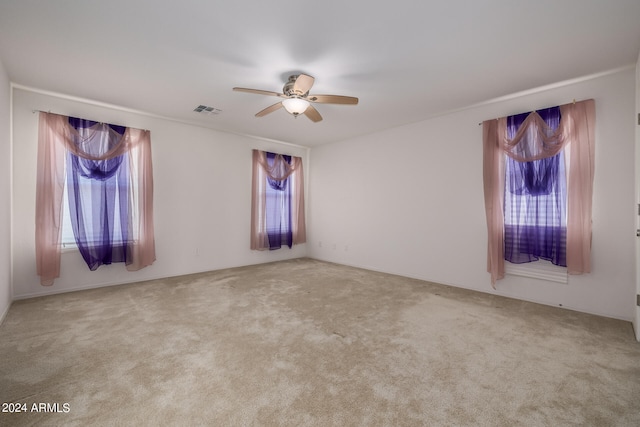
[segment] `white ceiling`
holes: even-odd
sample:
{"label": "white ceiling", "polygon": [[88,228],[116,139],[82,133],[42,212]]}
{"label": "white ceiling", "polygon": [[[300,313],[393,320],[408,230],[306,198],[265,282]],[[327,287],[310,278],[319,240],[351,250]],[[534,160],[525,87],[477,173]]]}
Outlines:
{"label": "white ceiling", "polygon": [[[370,0],[313,1],[257,0],[214,1],[186,0],[0,0],[0,57],[13,83],[116,105],[226,131],[310,146],[332,142],[416,121],[509,94],[634,64],[640,50],[640,0],[471,0],[374,2]],[[305,117],[295,118],[281,109],[260,119],[253,115],[279,99],[231,91],[234,85],[280,92],[288,75],[302,71],[317,78],[310,93],[355,96],[361,100],[358,106],[316,104],[325,120],[315,124]],[[220,114],[204,116],[192,111],[200,103],[220,109]]]}

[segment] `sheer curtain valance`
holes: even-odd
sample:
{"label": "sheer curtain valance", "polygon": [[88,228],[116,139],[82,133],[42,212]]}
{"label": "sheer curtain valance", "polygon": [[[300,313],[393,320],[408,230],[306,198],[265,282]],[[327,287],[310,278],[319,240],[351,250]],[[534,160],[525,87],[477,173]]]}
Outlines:
{"label": "sheer curtain valance", "polygon": [[287,156],[253,149],[252,213],[251,220],[251,249],[255,250],[276,249],[280,248],[282,243],[289,246],[306,242],[306,232],[304,202],[304,175],[301,157]]}
{"label": "sheer curtain valance", "polygon": [[[60,261],[63,197],[66,187],[69,195],[72,222],[84,219],[93,208],[94,214],[103,215],[104,210],[121,216],[123,224],[113,225],[113,215],[92,221],[90,227],[100,232],[89,236],[74,222],[74,234],[80,250],[91,270],[102,264],[121,261],[127,263],[127,270],[138,270],[155,262],[155,247],[153,225],[153,188],[150,131],[85,121],[51,113],[41,112],[39,118],[38,165],[36,195],[36,255],[37,271],[43,285],[51,285],[60,274]],[[86,195],[82,199],[78,183],[79,178],[88,180]],[[119,229],[122,237],[112,238],[113,227]],[[108,233],[111,237],[102,239]],[[114,239],[118,247],[114,249]]]}
{"label": "sheer curtain valance", "polygon": [[488,234],[488,245],[487,268],[491,276],[492,284],[504,277],[504,219],[505,155],[519,162],[528,162],[553,157],[563,150],[568,167],[567,176],[567,220],[566,255],[567,270],[569,274],[580,274],[590,272],[592,194],[593,190],[595,142],[595,103],[592,99],[559,106],[561,118],[556,130],[549,126],[536,111],[528,115],[513,138],[507,138],[507,117],[483,121],[483,172],[485,205]]}

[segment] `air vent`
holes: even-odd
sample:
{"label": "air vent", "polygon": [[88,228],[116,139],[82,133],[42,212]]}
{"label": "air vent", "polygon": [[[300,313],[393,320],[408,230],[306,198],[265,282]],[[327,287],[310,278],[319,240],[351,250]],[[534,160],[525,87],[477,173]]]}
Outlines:
{"label": "air vent", "polygon": [[198,105],[193,111],[201,114],[210,115],[216,115],[222,112],[222,111],[223,110],[212,107],[203,105]]}

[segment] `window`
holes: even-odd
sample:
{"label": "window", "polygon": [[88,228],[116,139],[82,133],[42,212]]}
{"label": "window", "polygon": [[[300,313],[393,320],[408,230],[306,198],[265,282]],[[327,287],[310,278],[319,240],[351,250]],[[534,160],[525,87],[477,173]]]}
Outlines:
{"label": "window", "polygon": [[304,243],[306,239],[304,212],[303,177],[302,158],[254,150],[253,155],[252,223],[251,236],[251,249],[262,250],[268,249],[272,250],[279,249],[284,245],[290,247],[295,244]]}
{"label": "window", "polygon": [[[100,230],[108,230],[113,243],[119,245],[126,245],[133,237],[138,235],[138,218],[139,214],[135,197],[128,197],[130,189],[122,185],[118,185],[115,179],[109,179],[101,180],[103,185],[97,190],[91,184],[94,179],[84,176],[69,177],[73,172],[73,168],[65,168],[66,183],[64,189],[62,208],[62,230],[61,245],[63,249],[72,248],[78,249],[77,239],[81,239],[91,246],[99,245],[101,241]],[[90,201],[100,196],[113,195],[109,210],[103,210],[102,215],[96,215],[96,211],[100,212],[100,209],[92,209],[95,204]],[[127,234],[128,211],[131,210],[131,238]],[[127,175],[133,188],[137,187],[135,177]],[[73,164],[73,158],[69,155],[67,165]],[[125,155],[123,162],[129,162],[129,158]],[[124,217],[114,213],[124,213]],[[70,191],[73,196],[70,201]],[[80,202],[82,207],[78,209]]]}
{"label": "window", "polygon": [[[265,190],[265,201],[266,231],[270,249],[279,249],[283,244],[291,248],[292,244],[291,203],[293,180],[288,178],[281,180],[277,180],[265,177],[266,181]],[[267,153],[267,161],[272,167],[275,159],[275,154],[271,153]],[[291,162],[291,156],[283,156],[283,158],[290,166]]]}
{"label": "window", "polygon": [[[85,159],[68,151],[65,166],[65,181],[62,212],[63,212],[61,244],[63,248],[70,247],[78,248],[78,243],[94,248],[103,244],[104,234],[108,235],[112,245],[125,246],[129,240],[128,232],[129,210],[135,206],[135,197],[127,201],[130,190],[137,187],[134,176],[129,173],[130,166],[129,152],[108,160]],[[122,137],[125,131],[125,127],[110,125],[102,132],[98,132],[91,128],[98,123],[75,118],[69,118],[70,125],[76,130],[78,139],[82,141],[83,145],[97,147],[93,149],[95,155],[106,151]],[[131,223],[134,228],[137,224],[138,212],[134,208],[131,212]],[[133,229],[132,238],[136,233]]]}
{"label": "window", "polygon": [[[517,264],[532,262],[541,259],[547,260],[556,265],[566,267],[567,186],[564,150],[561,150],[558,154],[537,160],[519,161],[505,154],[504,229],[505,260]],[[544,129],[531,128],[528,132],[541,131],[550,134],[557,131],[560,120],[560,111],[559,107],[536,111],[544,121],[548,128]],[[512,140],[529,114],[528,113],[507,117],[507,137]],[[534,135],[523,140],[521,150],[535,152],[539,141]]]}

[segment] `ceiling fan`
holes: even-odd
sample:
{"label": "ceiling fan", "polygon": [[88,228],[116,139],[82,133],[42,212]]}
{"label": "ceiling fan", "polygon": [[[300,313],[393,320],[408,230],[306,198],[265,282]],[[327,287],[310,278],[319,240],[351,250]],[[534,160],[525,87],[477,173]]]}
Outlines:
{"label": "ceiling fan", "polygon": [[318,122],[322,120],[322,116],[311,103],[341,104],[346,105],[354,105],[358,104],[358,98],[354,97],[335,95],[310,95],[309,92],[315,81],[314,77],[304,74],[296,74],[289,77],[283,88],[282,93],[262,90],[234,87],[233,90],[243,92],[272,96],[276,96],[285,99],[262,110],[254,116],[261,117],[273,112],[283,107],[284,109],[295,117],[303,114],[314,122]]}

